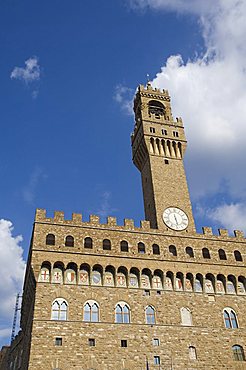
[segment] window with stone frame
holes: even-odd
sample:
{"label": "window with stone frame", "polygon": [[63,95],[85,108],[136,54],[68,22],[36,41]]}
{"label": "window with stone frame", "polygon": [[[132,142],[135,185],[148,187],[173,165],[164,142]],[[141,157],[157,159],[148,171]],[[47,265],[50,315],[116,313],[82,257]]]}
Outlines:
{"label": "window with stone frame", "polygon": [[53,234],[47,234],[46,239],[46,245],[55,245],[55,235]]}
{"label": "window with stone frame", "polygon": [[108,239],[104,239],[103,242],[103,250],[111,250],[111,241]]}
{"label": "window with stone frame", "polygon": [[236,314],[234,310],[228,307],[224,309],[223,312],[224,323],[226,328],[230,328],[234,329],[238,328],[238,322]]}
{"label": "window with stone frame", "polygon": [[65,242],[65,246],[72,247],[74,247],[74,240],[73,236],[69,235],[67,237],[66,235]]}
{"label": "window with stone frame", "polygon": [[155,309],[151,306],[147,306],[145,310],[146,323],[151,325],[155,324]]}
{"label": "window with stone frame", "polygon": [[121,252],[128,252],[128,242],[124,240],[120,242],[120,248]]}
{"label": "window with stone frame", "polygon": [[97,302],[91,300],[86,302],[85,303],[83,309],[83,320],[87,322],[98,322],[99,320],[99,306]]}
{"label": "window with stone frame", "polygon": [[232,347],[232,348],[234,360],[239,361],[245,361],[245,356],[243,347],[239,345],[235,345],[233,346]]}
{"label": "window with stone frame", "polygon": [[92,238],[88,237],[87,236],[84,240],[84,248],[88,249],[92,249],[93,247],[93,243]]}
{"label": "window with stone frame", "polygon": [[68,304],[66,300],[62,298],[58,298],[52,302],[52,310],[51,319],[54,320],[65,321],[67,320],[68,312]]}
{"label": "window with stone frame", "polygon": [[116,305],[115,310],[115,322],[118,323],[130,323],[130,309],[128,305],[124,302],[120,302]]}

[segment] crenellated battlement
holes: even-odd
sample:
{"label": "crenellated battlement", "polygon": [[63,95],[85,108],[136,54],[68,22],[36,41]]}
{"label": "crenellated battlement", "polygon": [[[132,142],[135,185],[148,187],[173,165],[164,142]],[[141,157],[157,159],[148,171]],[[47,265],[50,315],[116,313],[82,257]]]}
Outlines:
{"label": "crenellated battlement", "polygon": [[151,84],[149,82],[146,87],[143,85],[139,85],[138,90],[141,93],[146,93],[144,92],[152,93],[157,95],[158,94],[162,94],[163,96],[163,94],[170,98],[168,90],[156,88],[153,88]]}
{"label": "crenellated battlement", "polygon": [[[69,226],[85,226],[100,227],[104,226],[117,229],[124,230],[141,231],[146,232],[163,233],[163,230],[152,229],[150,226],[150,222],[145,220],[140,221],[140,227],[136,226],[133,219],[124,219],[123,225],[118,224],[116,217],[108,216],[106,223],[101,223],[98,215],[89,215],[89,221],[83,221],[82,214],[72,213],[72,217],[69,219],[64,218],[64,212],[60,211],[54,211],[54,217],[46,217],[47,210],[43,209],[36,209],[35,222],[66,225]],[[219,228],[218,233],[214,233],[212,227],[202,227],[202,233],[193,233],[189,236],[201,237],[204,236],[210,238],[210,237],[222,239],[233,238],[241,240],[245,240],[243,231],[234,230],[234,235],[229,235],[229,230]],[[173,232],[167,228],[165,232],[169,235],[173,235]],[[180,232],[180,236],[188,235],[184,232]]]}

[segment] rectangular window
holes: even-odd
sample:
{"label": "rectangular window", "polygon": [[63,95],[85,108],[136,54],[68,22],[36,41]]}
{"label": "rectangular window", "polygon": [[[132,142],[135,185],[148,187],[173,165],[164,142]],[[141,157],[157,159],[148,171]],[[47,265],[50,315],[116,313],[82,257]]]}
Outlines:
{"label": "rectangular window", "polygon": [[159,346],[160,345],[160,341],[159,338],[153,338],[153,346]]}
{"label": "rectangular window", "polygon": [[154,365],[160,365],[160,356],[154,356]]}
{"label": "rectangular window", "polygon": [[162,133],[163,135],[167,135],[167,130],[163,129],[162,128]]}
{"label": "rectangular window", "polygon": [[157,290],[156,293],[157,295],[161,295],[161,291],[159,290]]}
{"label": "rectangular window", "polygon": [[151,127],[150,126],[150,131],[151,133],[155,133],[155,128]]}
{"label": "rectangular window", "polygon": [[89,346],[95,346],[95,339],[93,338],[89,338],[88,341]]}
{"label": "rectangular window", "polygon": [[60,337],[56,337],[55,340],[55,345],[58,346],[62,346],[62,338]]}
{"label": "rectangular window", "polygon": [[127,347],[127,340],[121,340],[121,347]]}

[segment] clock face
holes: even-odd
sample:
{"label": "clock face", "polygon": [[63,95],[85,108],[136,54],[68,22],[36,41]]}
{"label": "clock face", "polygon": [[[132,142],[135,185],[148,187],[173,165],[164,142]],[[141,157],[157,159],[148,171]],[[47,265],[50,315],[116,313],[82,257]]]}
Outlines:
{"label": "clock face", "polygon": [[180,231],[186,229],[188,225],[188,218],[185,212],[178,208],[174,207],[168,207],[170,208],[166,208],[163,213],[163,220],[166,225],[170,228],[174,230]]}

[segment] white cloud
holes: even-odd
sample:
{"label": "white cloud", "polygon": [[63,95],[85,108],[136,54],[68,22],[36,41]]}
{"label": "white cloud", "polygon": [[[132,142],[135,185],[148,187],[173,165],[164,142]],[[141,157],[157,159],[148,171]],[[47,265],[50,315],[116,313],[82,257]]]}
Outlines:
{"label": "white cloud", "polygon": [[114,208],[110,205],[111,192],[107,191],[104,191],[101,195],[101,203],[99,208],[96,212],[97,215],[104,217],[112,215],[112,213],[118,210]]}
{"label": "white cloud", "polygon": [[122,110],[127,114],[129,115],[133,115],[133,98],[134,90],[131,88],[118,84],[115,89],[114,100],[120,105]]}
{"label": "white cloud", "polygon": [[[246,27],[246,2],[242,0],[200,0],[135,0],[130,3],[136,7],[197,15],[202,34],[204,39],[205,51],[203,55],[184,63],[180,55],[171,55],[152,82],[153,87],[165,88],[169,90],[172,100],[173,112],[177,115],[182,115],[188,139],[188,148],[186,156],[186,163],[189,175],[190,188],[194,199],[207,196],[216,196],[224,186],[228,197],[246,205],[246,182],[244,174],[246,169],[245,161],[246,153],[245,139],[246,135],[246,45],[245,41]],[[225,225],[225,221],[221,215],[220,219]],[[218,222],[220,213],[216,212]]]}
{"label": "white cloud", "polygon": [[15,67],[11,73],[11,76],[10,74],[11,79],[17,79],[22,81],[28,84],[32,82],[37,81],[40,79],[40,67],[38,63],[38,58],[34,56],[35,57],[30,58],[25,61],[25,67]]}
{"label": "white cloud", "polygon": [[228,229],[233,230],[238,230],[236,229],[242,230],[246,232],[246,204],[236,203],[235,204],[231,203],[232,204],[224,204],[210,211],[208,211],[208,216],[213,220],[217,222],[219,222],[225,227]]}
{"label": "white cloud", "polygon": [[1,337],[7,337],[10,335],[12,322],[13,319],[16,294],[22,291],[22,286],[25,267],[25,263],[23,259],[23,250],[20,244],[22,241],[22,236],[13,236],[13,227],[11,222],[1,218],[0,223],[0,279],[1,282],[0,287],[0,298],[1,302],[0,309],[0,333]]}
{"label": "white cloud", "polygon": [[28,184],[23,188],[22,193],[24,200],[28,203],[32,205],[34,205],[34,203],[36,195],[37,188],[40,182],[46,179],[48,177],[47,176],[41,168],[37,167],[36,167],[31,174],[29,180]]}

